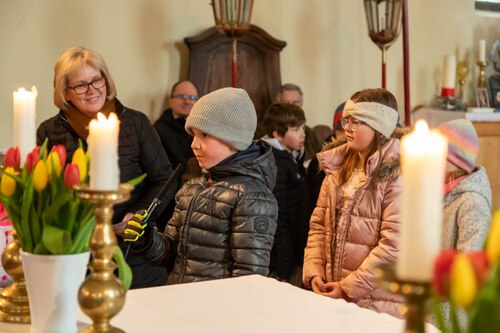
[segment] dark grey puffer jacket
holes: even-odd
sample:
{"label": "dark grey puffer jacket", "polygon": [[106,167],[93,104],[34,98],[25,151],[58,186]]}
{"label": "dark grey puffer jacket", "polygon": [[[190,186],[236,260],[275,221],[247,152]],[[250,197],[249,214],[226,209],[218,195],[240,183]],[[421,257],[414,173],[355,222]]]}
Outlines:
{"label": "dark grey puffer jacket", "polygon": [[192,180],[185,184],[176,195],[176,206],[174,214],[168,223],[164,234],[151,229],[132,246],[132,251],[151,263],[169,267],[170,274],[168,280],[170,284],[210,280],[252,274],[267,275],[271,251],[277,224],[278,207],[272,191],[276,178],[276,168],[270,145],[260,141],[251,145],[249,149],[238,153],[209,170],[209,174]]}

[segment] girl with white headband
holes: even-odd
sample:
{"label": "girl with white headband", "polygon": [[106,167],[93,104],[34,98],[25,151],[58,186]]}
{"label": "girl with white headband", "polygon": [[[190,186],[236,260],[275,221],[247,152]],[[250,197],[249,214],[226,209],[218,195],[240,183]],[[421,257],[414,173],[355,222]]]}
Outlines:
{"label": "girl with white headband", "polygon": [[399,298],[376,287],[375,278],[373,273],[375,265],[395,262],[398,255],[398,243],[401,214],[400,203],[402,189],[400,175],[400,140],[392,137],[398,121],[397,103],[395,97],[385,89],[367,89],[354,94],[344,107],[342,122],[347,141],[340,145],[336,141],[317,155],[321,166],[326,173],[315,209],[310,220],[310,228],[304,261],[303,274],[303,283],[316,293],[335,298],[342,298],[363,307],[398,316]]}

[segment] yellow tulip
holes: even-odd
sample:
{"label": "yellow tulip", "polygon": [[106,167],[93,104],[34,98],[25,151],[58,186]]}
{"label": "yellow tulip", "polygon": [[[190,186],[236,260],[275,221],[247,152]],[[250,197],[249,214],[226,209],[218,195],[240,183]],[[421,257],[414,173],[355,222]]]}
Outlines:
{"label": "yellow tulip", "polygon": [[474,271],[468,257],[464,254],[458,254],[452,266],[450,296],[452,301],[456,304],[466,309],[472,302],[477,292],[477,283]]}
{"label": "yellow tulip", "polygon": [[49,177],[53,176],[52,175],[52,168],[54,165],[56,174],[58,177],[61,173],[62,168],[61,165],[60,159],[58,153],[54,151],[53,151],[48,155],[46,167],[47,167]]}
{"label": "yellow tulip", "polygon": [[486,251],[488,255],[488,258],[491,264],[497,262],[500,258],[500,210],[497,210],[493,216],[491,228],[488,237],[486,247]]}
{"label": "yellow tulip", "polygon": [[41,192],[47,186],[48,178],[48,169],[46,163],[42,160],[40,160],[35,167],[33,174],[33,181],[34,187],[37,192]]}
{"label": "yellow tulip", "polygon": [[16,188],[16,184],[15,180],[11,177],[8,174],[15,175],[15,172],[13,167],[6,167],[4,171],[1,178],[1,183],[0,190],[3,195],[7,197],[8,197],[12,196],[15,192]]}
{"label": "yellow tulip", "polygon": [[82,148],[78,148],[74,153],[72,159],[72,164],[76,164],[78,166],[80,177],[80,181],[82,181],[86,175],[87,173],[87,160],[85,154],[85,153]]}

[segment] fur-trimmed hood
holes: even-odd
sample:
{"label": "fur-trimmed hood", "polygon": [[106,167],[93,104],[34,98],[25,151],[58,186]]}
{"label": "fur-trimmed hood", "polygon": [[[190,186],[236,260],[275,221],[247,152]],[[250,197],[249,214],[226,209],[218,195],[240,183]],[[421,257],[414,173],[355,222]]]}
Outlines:
{"label": "fur-trimmed hood", "polygon": [[[367,161],[367,175],[372,176],[376,182],[385,181],[396,178],[400,175],[400,138],[407,132],[405,128],[396,128],[391,138],[382,146],[380,150],[374,153]],[[348,150],[348,147],[345,140],[334,140],[324,145],[322,151],[316,155],[319,161],[320,169],[324,170],[327,174],[332,172],[341,168]],[[377,168],[380,158],[382,158],[381,165]]]}

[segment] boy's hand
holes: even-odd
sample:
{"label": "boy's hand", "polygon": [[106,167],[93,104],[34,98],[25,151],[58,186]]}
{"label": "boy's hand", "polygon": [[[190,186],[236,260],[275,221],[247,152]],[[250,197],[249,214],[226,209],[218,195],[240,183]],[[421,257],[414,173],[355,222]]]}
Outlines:
{"label": "boy's hand", "polygon": [[133,217],[129,221],[128,219],[127,225],[124,231],[123,238],[125,242],[135,242],[144,234],[144,230],[147,226],[147,223],[143,221],[147,217],[147,213],[143,208],[135,213]]}

